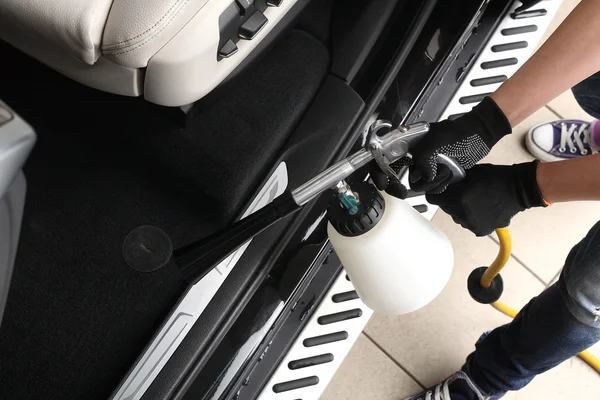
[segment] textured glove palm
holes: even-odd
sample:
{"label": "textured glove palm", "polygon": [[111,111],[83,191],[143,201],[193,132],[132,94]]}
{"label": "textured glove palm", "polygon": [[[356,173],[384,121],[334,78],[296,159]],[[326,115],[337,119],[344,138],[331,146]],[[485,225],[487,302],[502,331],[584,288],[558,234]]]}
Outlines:
{"label": "textured glove palm", "polygon": [[538,186],[536,177],[537,161],[509,166],[499,166],[487,164],[477,165],[470,170],[464,180],[449,187],[441,194],[429,194],[425,197],[430,203],[438,205],[458,223],[478,236],[483,236],[489,234],[497,228],[507,227],[514,215],[527,209],[546,205]]}
{"label": "textured glove palm", "polygon": [[444,154],[457,160],[464,169],[469,169],[488,154],[491,148],[505,135],[511,133],[510,123],[502,111],[491,98],[487,97],[469,112],[455,120],[447,120],[437,123],[432,123],[428,134],[411,152],[413,156],[413,165],[410,175],[411,188],[416,191],[435,193],[443,192],[448,185],[451,175],[447,173],[438,173],[437,154]]}

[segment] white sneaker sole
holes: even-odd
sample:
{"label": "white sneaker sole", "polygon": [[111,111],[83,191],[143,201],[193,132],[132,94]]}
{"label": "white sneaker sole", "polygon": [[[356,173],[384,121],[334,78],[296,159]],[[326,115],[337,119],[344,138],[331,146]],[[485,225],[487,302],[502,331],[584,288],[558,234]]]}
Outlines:
{"label": "white sneaker sole", "polygon": [[549,122],[545,122],[534,126],[530,129],[526,135],[526,139],[525,139],[527,150],[536,158],[542,161],[548,162],[559,161],[567,160],[569,158],[563,158],[555,156],[549,153],[537,145],[532,138],[534,130],[539,127],[548,123]]}

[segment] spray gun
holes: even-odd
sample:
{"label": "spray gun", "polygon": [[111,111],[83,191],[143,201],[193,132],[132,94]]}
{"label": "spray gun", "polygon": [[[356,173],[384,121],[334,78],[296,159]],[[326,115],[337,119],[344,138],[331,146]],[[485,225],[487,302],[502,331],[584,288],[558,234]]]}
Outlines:
{"label": "spray gun", "polygon": [[[418,123],[393,129],[388,121],[376,121],[370,128],[365,147],[335,164],[294,190],[288,191],[260,210],[208,237],[174,251],[175,262],[189,283],[196,283],[228,256],[252,238],[287,216],[294,213],[323,192],[333,190],[337,195],[330,203],[328,233],[332,244],[363,301],[373,309],[389,314],[399,314],[412,311],[426,304],[439,294],[449,278],[453,263],[453,250],[447,238],[404,201],[380,192],[371,184],[365,182],[349,185],[344,179],[374,160],[382,171],[391,178],[400,181],[391,164],[408,155],[410,150],[429,130],[429,123]],[[444,157],[438,159],[458,174],[463,169],[452,159]],[[388,132],[380,135],[384,127]]]}

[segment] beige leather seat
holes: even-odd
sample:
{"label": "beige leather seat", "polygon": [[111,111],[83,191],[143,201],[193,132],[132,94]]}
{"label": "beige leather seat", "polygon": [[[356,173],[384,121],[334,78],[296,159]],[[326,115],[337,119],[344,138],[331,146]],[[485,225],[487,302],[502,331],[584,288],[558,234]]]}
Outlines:
{"label": "beige leather seat", "polygon": [[143,95],[147,100],[161,105],[178,106],[188,104],[201,98],[217,86],[247,57],[293,6],[297,0],[0,0],[0,38],[49,66],[79,82],[98,89],[127,96]]}

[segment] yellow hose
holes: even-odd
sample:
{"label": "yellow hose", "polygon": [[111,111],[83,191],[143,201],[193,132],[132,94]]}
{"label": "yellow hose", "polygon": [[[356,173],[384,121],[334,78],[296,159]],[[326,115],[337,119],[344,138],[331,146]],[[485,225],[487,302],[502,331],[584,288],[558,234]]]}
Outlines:
{"label": "yellow hose", "polygon": [[588,351],[587,350],[578,354],[578,358],[579,357],[598,372],[600,373],[600,360],[594,356]]}
{"label": "yellow hose", "polygon": [[519,311],[499,301],[497,301],[491,304],[496,310],[497,310],[510,317],[514,319],[518,313]]}
{"label": "yellow hose", "polygon": [[[497,276],[508,261],[511,253],[512,242],[508,228],[500,228],[495,231],[499,240],[500,248],[498,254],[495,260],[485,272],[481,279],[481,285],[486,288],[489,288],[493,279]],[[586,350],[578,354],[579,357],[599,373],[600,373],[600,360]],[[499,301],[497,301],[491,304],[495,309],[512,318],[515,318],[519,311]]]}
{"label": "yellow hose", "polygon": [[494,278],[497,276],[508,261],[510,257],[512,249],[512,240],[508,228],[498,228],[496,231],[500,245],[498,254],[492,264],[485,271],[481,279],[481,286],[485,288],[489,288]]}

